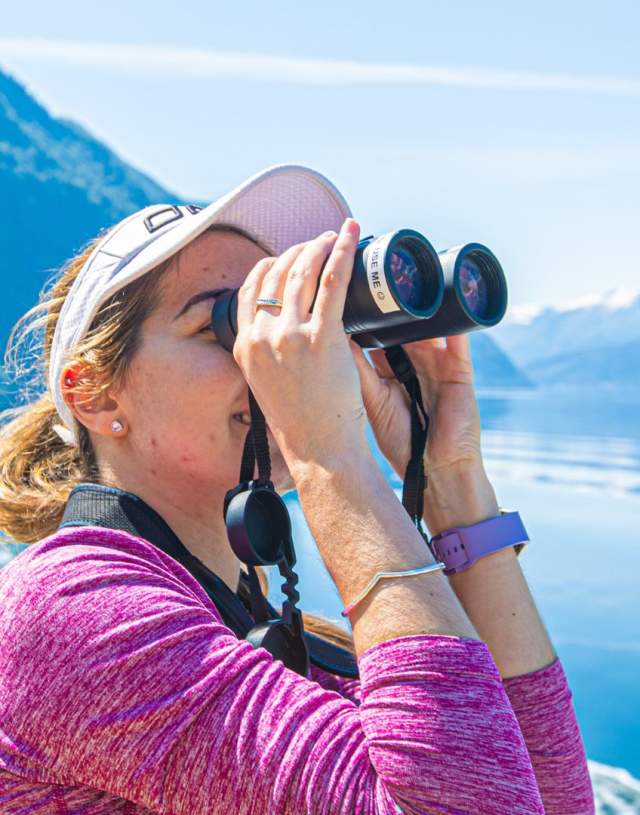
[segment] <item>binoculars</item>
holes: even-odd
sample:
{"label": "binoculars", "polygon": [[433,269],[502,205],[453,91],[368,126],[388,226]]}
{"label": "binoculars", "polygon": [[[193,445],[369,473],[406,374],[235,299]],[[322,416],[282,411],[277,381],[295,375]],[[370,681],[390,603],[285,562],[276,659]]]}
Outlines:
{"label": "binoculars", "polygon": [[[423,235],[412,229],[400,229],[378,237],[370,236],[361,239],[358,244],[343,313],[344,330],[363,348],[386,348],[423,339],[454,335],[493,326],[503,318],[507,305],[507,289],[505,276],[498,260],[488,248],[478,243],[460,245],[438,253]],[[237,288],[217,297],[212,309],[212,327],[218,341],[226,350],[231,351],[237,334]]]}

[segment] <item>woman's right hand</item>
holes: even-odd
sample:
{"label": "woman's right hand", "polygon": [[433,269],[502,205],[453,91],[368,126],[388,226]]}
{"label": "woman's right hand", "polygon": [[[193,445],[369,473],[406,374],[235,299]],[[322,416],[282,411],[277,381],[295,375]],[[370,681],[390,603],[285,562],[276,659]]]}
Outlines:
{"label": "woman's right hand", "polygon": [[[250,272],[238,292],[238,331],[232,354],[240,368],[290,469],[303,461],[333,462],[347,455],[370,456],[366,434],[366,415],[359,376],[342,319],[348,285],[351,277],[359,233],[359,224],[352,219],[346,219],[338,236],[335,232],[326,233],[310,241],[292,246],[280,256],[261,259]],[[257,297],[281,298],[283,307],[255,306]]]}

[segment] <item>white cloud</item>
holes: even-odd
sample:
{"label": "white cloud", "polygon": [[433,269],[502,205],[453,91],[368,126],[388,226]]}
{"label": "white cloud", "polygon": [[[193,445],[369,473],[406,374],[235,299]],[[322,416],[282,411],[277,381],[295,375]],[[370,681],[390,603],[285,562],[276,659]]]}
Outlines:
{"label": "white cloud", "polygon": [[370,63],[346,60],[293,58],[251,53],[224,52],[193,48],[113,43],[38,39],[0,38],[0,60],[16,60],[91,68],[105,68],[161,78],[173,77],[205,79],[236,78],[306,84],[404,84],[457,86],[467,88],[550,91],[630,96],[640,96],[640,78],[578,76],[469,67],[462,68],[405,64]]}

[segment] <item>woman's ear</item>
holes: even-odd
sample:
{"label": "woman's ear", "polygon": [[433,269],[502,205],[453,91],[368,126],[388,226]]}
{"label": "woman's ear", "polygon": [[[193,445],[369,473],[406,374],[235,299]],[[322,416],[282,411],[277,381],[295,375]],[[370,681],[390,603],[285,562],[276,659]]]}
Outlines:
{"label": "woman's ear", "polygon": [[90,431],[100,435],[116,437],[123,437],[128,431],[128,422],[112,389],[101,389],[101,384],[89,366],[74,365],[68,367],[63,371],[62,390],[63,398],[77,420]]}

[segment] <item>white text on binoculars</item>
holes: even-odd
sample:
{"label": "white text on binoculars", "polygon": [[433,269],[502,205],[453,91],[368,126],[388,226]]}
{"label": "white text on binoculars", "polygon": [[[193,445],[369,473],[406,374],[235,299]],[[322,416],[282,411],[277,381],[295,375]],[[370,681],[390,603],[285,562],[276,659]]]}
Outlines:
{"label": "white text on binoculars", "polygon": [[367,268],[367,277],[371,293],[380,311],[387,312],[399,310],[398,306],[390,294],[385,276],[380,274],[380,259],[379,261],[381,247],[377,246],[373,250]]}

